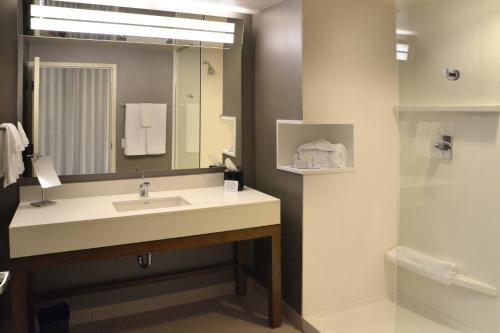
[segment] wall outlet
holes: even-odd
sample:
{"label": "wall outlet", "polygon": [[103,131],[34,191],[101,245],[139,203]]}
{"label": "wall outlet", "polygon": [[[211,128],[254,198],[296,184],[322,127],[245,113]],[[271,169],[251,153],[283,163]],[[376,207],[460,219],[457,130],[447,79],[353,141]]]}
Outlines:
{"label": "wall outlet", "polygon": [[125,149],[123,148],[125,148],[125,144],[126,144],[125,138],[122,138],[121,141],[121,148]]}

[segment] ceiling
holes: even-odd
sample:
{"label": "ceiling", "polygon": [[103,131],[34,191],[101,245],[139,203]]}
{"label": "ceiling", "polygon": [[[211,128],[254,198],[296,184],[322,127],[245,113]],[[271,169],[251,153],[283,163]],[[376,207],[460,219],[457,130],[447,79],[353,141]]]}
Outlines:
{"label": "ceiling", "polygon": [[234,7],[234,11],[242,13],[254,14],[262,10],[270,7],[284,0],[198,0],[195,2],[200,2],[213,4]]}

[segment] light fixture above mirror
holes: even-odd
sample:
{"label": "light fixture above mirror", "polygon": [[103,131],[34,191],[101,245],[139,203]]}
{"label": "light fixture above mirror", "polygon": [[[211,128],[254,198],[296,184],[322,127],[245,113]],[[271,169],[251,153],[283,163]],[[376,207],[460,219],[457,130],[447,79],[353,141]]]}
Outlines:
{"label": "light fixture above mirror", "polygon": [[190,0],[171,0],[167,1],[163,0],[53,0],[59,2],[67,2],[85,4],[130,8],[150,10],[172,12],[223,17],[231,17],[235,14],[254,14],[257,12],[251,9],[239,6],[216,3],[204,1]]}
{"label": "light fixture above mirror", "polygon": [[41,5],[31,5],[31,14],[30,25],[32,30],[111,35],[158,38],[181,40],[233,44],[234,40],[235,24],[228,22],[220,22],[201,19],[191,19],[175,17],[151,15],[87,9],[60,7]]}

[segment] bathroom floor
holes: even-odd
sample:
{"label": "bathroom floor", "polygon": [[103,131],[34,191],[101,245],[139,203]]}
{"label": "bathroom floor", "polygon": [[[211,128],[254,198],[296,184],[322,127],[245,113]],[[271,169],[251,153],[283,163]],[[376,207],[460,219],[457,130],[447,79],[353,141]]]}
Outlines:
{"label": "bathroom floor", "polygon": [[459,333],[461,332],[447,327],[421,316],[400,306],[395,306],[394,303],[386,299],[381,299],[375,301],[364,303],[358,306],[345,309],[341,311],[329,312],[316,316],[312,316],[306,320],[322,333],[423,333]]}
{"label": "bathroom floor", "polygon": [[141,333],[145,332],[178,333],[188,332],[193,333],[199,332],[208,333],[258,333],[262,332],[285,333],[300,333],[284,318],[282,327],[272,330],[267,326],[266,303],[256,295],[249,295],[244,297],[230,296],[188,304],[152,312],[82,325],[72,327],[71,332],[76,333],[90,332],[95,333],[111,333],[120,332]]}

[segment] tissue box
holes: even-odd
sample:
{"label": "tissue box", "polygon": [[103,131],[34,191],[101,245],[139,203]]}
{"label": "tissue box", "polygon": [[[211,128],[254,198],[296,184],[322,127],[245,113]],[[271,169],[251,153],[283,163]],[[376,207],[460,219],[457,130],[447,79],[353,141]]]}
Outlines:
{"label": "tissue box", "polygon": [[233,171],[229,170],[225,170],[224,173],[224,180],[237,181],[238,181],[238,191],[243,191],[244,189],[244,185],[243,170]]}

